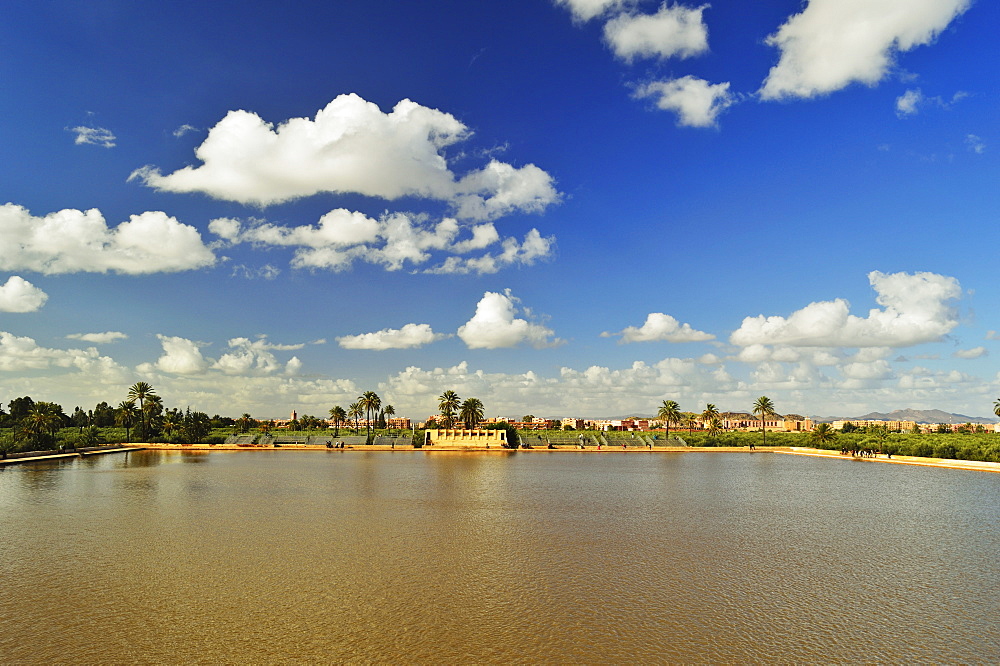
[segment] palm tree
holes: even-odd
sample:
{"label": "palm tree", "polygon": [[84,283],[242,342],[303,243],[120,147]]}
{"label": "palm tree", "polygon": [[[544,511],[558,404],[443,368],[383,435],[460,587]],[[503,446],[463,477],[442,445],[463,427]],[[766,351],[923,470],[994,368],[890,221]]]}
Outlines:
{"label": "palm tree", "polygon": [[703,423],[707,425],[711,421],[715,419],[717,420],[720,414],[715,404],[708,403],[705,410],[702,413],[701,418]]}
{"label": "palm tree", "polygon": [[357,435],[359,430],[358,421],[360,417],[363,412],[363,409],[359,403],[355,402],[349,406],[347,414],[348,418],[354,419],[355,423],[355,432]]}
{"label": "palm tree", "polygon": [[721,422],[718,416],[713,416],[708,419],[707,423],[708,437],[714,441],[721,429]]}
{"label": "palm tree", "polygon": [[135,422],[138,411],[135,404],[132,400],[121,401],[117,408],[115,418],[116,425],[126,428],[126,442],[130,442],[131,438],[130,434],[132,426]]}
{"label": "palm tree", "polygon": [[334,422],[335,432],[334,436],[335,438],[339,436],[339,427],[347,418],[347,413],[341,406],[337,405],[329,410],[329,415]]}
{"label": "palm tree", "polygon": [[477,398],[468,398],[462,403],[459,417],[463,422],[466,428],[474,428],[483,418],[484,414],[482,402]]}
{"label": "palm tree", "polygon": [[452,390],[446,390],[439,398],[439,405],[438,407],[441,412],[444,422],[445,429],[453,427],[453,421],[454,415],[460,404],[460,399],[456,392]]}
{"label": "palm tree", "polygon": [[364,410],[366,417],[366,432],[369,442],[371,438],[372,422],[375,416],[377,416],[381,405],[381,399],[374,391],[366,391],[359,398],[358,404]]}
{"label": "palm tree", "polygon": [[396,410],[394,408],[392,404],[386,404],[383,409],[383,416],[386,420],[390,418],[396,414]]}
{"label": "palm tree", "polygon": [[174,417],[169,414],[163,418],[161,425],[162,432],[169,441],[173,431],[181,425],[174,418]]}
{"label": "palm tree", "polygon": [[821,423],[817,425],[812,434],[812,440],[818,444],[826,444],[832,441],[835,436],[835,432],[829,423]]}
{"label": "palm tree", "polygon": [[253,419],[249,413],[243,413],[236,423],[241,433],[248,433],[253,423]]}
{"label": "palm tree", "polygon": [[999,417],[1000,417],[1000,398],[999,398],[995,401],[994,406],[994,414]]}
{"label": "palm tree", "polygon": [[666,428],[666,439],[669,440],[669,429],[671,423],[679,423],[682,418],[678,403],[672,400],[664,400],[657,414],[658,418],[664,421]]}
{"label": "palm tree", "polygon": [[150,384],[140,381],[129,388],[128,395],[128,399],[139,403],[141,433],[141,438],[144,442],[146,438],[146,415],[143,408],[146,401],[156,395],[154,390]]}
{"label": "palm tree", "polygon": [[767,417],[775,415],[774,404],[772,400],[766,396],[760,396],[755,402],[753,406],[752,413],[759,416],[761,423],[762,440],[763,440],[762,446],[766,446],[766,434],[765,421]]}
{"label": "palm tree", "polygon": [[55,434],[58,430],[61,423],[59,416],[51,403],[39,402],[34,405],[22,421],[22,433],[33,446],[40,448],[45,445],[49,444],[55,440]]}

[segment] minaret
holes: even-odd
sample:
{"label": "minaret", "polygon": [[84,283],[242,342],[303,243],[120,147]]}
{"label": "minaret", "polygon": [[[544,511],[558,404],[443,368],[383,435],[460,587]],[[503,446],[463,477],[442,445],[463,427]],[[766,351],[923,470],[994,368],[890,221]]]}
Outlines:
{"label": "minaret", "polygon": [[291,420],[293,421],[297,420],[297,412],[293,409],[291,413]]}

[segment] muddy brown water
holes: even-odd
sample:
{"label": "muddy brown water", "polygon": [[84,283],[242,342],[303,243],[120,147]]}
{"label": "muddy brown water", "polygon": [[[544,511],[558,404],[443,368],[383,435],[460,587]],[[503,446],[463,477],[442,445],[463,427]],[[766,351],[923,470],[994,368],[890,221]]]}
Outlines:
{"label": "muddy brown water", "polygon": [[1000,475],[778,455],[710,453],[610,455],[388,452],[140,452],[4,467],[0,471],[0,657],[3,663],[266,663],[323,661],[438,663],[802,662],[999,662],[1000,653]]}

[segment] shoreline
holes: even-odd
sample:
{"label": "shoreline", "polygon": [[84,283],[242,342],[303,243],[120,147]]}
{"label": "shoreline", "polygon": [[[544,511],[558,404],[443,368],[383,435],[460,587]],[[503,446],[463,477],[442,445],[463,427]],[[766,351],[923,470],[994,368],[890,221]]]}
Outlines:
{"label": "shoreline", "polygon": [[593,446],[582,448],[572,445],[554,445],[554,448],[506,449],[501,447],[436,445],[417,448],[407,445],[394,448],[389,445],[360,445],[337,449],[328,448],[324,445],[285,445],[278,447],[252,447],[217,444],[135,444],[69,452],[32,452],[38,454],[0,459],[0,467],[16,464],[144,450],[215,452],[262,451],[309,451],[335,453],[360,452],[454,453],[495,453],[500,454],[523,453],[606,453],[610,454],[637,453],[774,453],[816,457],[866,463],[881,463],[1000,473],[1000,463],[965,460],[900,456],[889,458],[882,454],[872,458],[845,456],[838,451],[803,447],[775,447],[757,448],[752,451],[747,447],[636,447],[624,448],[611,446],[599,448]]}

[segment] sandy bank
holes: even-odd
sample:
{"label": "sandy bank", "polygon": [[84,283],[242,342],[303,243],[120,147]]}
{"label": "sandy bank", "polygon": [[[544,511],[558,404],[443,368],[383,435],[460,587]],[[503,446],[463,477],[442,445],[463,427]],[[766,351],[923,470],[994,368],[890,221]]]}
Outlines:
{"label": "sandy bank", "polygon": [[967,470],[994,472],[1000,472],[1000,463],[949,459],[913,457],[909,456],[894,456],[890,458],[883,454],[879,454],[873,458],[853,457],[849,455],[843,455],[836,451],[798,447],[791,447],[782,449],[775,449],[775,452],[796,455],[803,455],[838,459],[851,462],[873,462]]}

